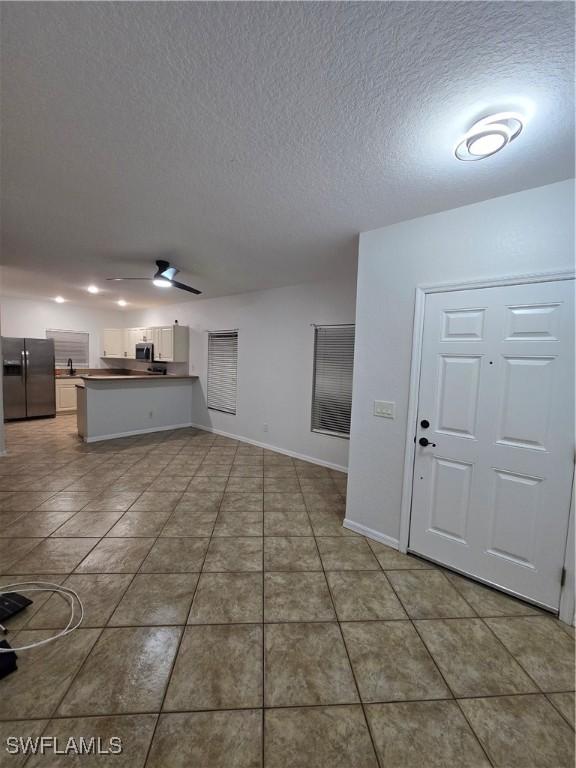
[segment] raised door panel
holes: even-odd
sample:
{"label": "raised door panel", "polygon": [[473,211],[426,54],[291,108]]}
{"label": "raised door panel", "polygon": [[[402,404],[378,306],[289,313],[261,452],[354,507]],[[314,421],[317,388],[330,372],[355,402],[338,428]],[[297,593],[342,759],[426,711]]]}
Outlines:
{"label": "raised door panel", "polygon": [[103,342],[102,357],[124,357],[124,333],[123,329],[105,329],[103,332]]}
{"label": "raised door panel", "polygon": [[468,522],[470,507],[470,494],[473,468],[471,464],[446,458],[434,457],[432,468],[432,475],[430,488],[428,528],[430,532],[460,543],[466,543]]}
{"label": "raised door panel", "polygon": [[439,358],[439,378],[437,388],[438,398],[436,431],[446,434],[466,438],[474,438],[476,434],[476,427],[481,364],[482,358],[478,356],[460,356],[441,354]]}

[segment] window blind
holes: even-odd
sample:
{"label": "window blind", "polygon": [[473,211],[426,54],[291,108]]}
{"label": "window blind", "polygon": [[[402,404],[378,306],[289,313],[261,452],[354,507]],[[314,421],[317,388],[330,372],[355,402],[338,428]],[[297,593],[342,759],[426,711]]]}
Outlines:
{"label": "window blind", "polygon": [[312,404],[312,431],[346,437],[350,436],[355,325],[341,325],[339,326],[316,326],[315,331],[313,395]]}
{"label": "window blind", "polygon": [[69,358],[72,359],[74,367],[89,368],[89,333],[63,330],[46,329],[46,338],[50,338],[54,339],[55,353],[55,366],[66,366]]}
{"label": "window blind", "polygon": [[227,331],[225,332],[209,332],[208,337],[208,364],[207,387],[207,408],[236,415],[237,370],[238,348],[238,331]]}

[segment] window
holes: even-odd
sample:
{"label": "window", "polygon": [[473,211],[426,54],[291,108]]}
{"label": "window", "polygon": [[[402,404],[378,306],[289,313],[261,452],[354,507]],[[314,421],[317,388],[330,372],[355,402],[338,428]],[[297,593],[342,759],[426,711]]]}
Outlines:
{"label": "window", "polygon": [[238,350],[238,331],[223,331],[221,332],[210,332],[208,336],[208,363],[207,386],[207,408],[236,415],[237,368]]}
{"label": "window", "polygon": [[333,326],[316,326],[315,331],[313,395],[312,402],[312,431],[349,438],[350,432],[355,325],[335,325]]}
{"label": "window", "polygon": [[64,330],[54,330],[48,329],[46,332],[46,339],[54,338],[55,354],[55,365],[65,367],[69,358],[72,359],[74,367],[79,368],[89,368],[89,334],[84,332],[80,332]]}

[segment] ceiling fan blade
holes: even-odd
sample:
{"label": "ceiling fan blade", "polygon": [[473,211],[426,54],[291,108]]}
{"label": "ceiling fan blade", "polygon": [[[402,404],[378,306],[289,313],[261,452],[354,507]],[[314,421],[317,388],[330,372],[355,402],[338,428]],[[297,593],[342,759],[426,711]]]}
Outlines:
{"label": "ceiling fan blade", "polygon": [[177,281],[173,280],[171,280],[172,285],[177,288],[190,292],[199,296],[202,292],[194,288]]}
{"label": "ceiling fan blade", "polygon": [[114,281],[135,280],[143,280],[150,281],[154,279],[155,278],[143,277],[116,277],[112,278],[106,278],[107,281]]}

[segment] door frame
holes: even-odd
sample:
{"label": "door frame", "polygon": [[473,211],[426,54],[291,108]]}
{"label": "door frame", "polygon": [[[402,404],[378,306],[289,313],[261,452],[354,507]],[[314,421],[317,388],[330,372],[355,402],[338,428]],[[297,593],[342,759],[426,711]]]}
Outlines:
{"label": "door frame", "polygon": [[[408,551],[412,502],[414,463],[416,451],[414,439],[417,427],[418,406],[426,298],[428,294],[479,289],[568,280],[574,280],[576,276],[574,271],[553,271],[507,276],[455,283],[425,284],[416,286],[415,299],[409,394],[400,519],[400,528],[398,548],[403,554]],[[574,547],[566,545],[564,561],[564,567],[566,571],[565,583],[561,590],[559,614],[559,618],[566,623],[572,624],[576,623],[575,606],[575,581]],[[574,498],[575,492],[573,483],[572,501],[570,507],[567,543],[574,538]]]}

